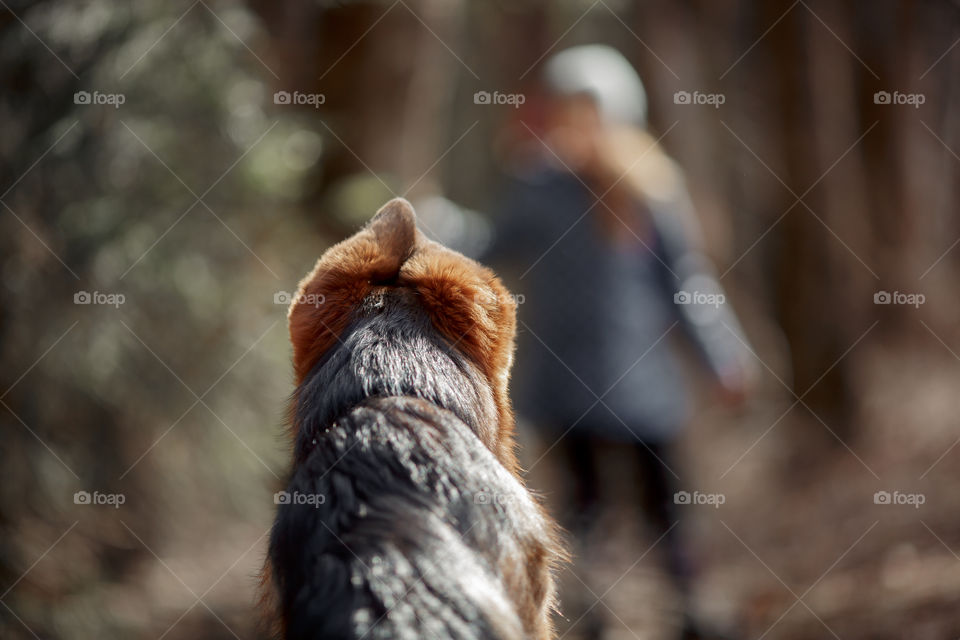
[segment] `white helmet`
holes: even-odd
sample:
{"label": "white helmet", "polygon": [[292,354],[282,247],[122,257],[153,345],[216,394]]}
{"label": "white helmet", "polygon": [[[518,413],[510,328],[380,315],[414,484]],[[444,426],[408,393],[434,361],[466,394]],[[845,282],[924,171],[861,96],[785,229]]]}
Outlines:
{"label": "white helmet", "polygon": [[589,95],[596,103],[604,118],[617,123],[646,127],[647,98],[643,84],[637,72],[621,53],[610,46],[595,44],[570,48],[551,56],[544,68],[543,79],[549,91],[560,96]]}

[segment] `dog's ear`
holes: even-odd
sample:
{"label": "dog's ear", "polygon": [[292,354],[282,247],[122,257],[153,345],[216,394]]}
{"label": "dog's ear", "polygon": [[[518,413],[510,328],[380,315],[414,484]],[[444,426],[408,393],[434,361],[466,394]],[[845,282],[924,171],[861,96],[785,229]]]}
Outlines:
{"label": "dog's ear", "polygon": [[508,469],[515,470],[517,466],[513,448],[513,417],[508,394],[508,380],[513,357],[516,322],[516,301],[491,270],[462,255],[426,238],[420,234],[414,252],[401,268],[398,284],[416,290],[420,305],[427,311],[435,328],[449,340],[451,345],[468,356],[489,381],[498,415],[498,427],[494,439],[488,445]]}
{"label": "dog's ear", "polygon": [[313,366],[340,336],[346,327],[354,310],[375,286],[394,283],[402,266],[413,251],[418,241],[415,212],[411,204],[402,198],[396,198],[385,204],[364,228],[349,238],[327,250],[320,258],[311,272],[300,283],[297,294],[288,311],[288,322],[293,352],[293,360],[296,382],[300,383]]}
{"label": "dog's ear", "polygon": [[371,220],[366,230],[373,234],[373,240],[380,252],[380,258],[376,280],[385,281],[395,281],[402,265],[412,252],[417,240],[416,216],[412,205],[404,198],[394,198],[384,205]]}

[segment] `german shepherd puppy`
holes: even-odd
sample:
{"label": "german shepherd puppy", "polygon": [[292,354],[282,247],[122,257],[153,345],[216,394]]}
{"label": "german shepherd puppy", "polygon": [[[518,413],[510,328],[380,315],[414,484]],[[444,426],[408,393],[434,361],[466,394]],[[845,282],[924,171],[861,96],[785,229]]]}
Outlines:
{"label": "german shepherd puppy", "polygon": [[297,388],[292,400],[293,465],[289,483],[280,496],[264,574],[264,602],[276,635],[291,639],[550,638],[553,634],[551,616],[556,606],[553,571],[563,555],[554,524],[518,477],[507,385],[514,347],[515,303],[492,271],[426,238],[417,228],[413,207],[402,198],[388,202],[362,231],[326,251],[303,281],[288,313]]}

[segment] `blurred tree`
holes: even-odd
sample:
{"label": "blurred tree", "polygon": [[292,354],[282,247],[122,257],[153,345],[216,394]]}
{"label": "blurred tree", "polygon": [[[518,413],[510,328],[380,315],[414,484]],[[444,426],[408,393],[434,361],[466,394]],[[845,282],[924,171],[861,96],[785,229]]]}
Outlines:
{"label": "blurred tree", "polygon": [[[275,232],[283,204],[264,185],[283,166],[299,128],[270,119],[260,76],[266,71],[244,45],[256,34],[256,21],[240,9],[216,9],[197,4],[173,8],[144,0],[120,6],[98,0],[74,5],[52,2],[10,3],[0,11],[0,463],[6,480],[0,488],[0,637],[72,637],[73,638],[133,636],[150,627],[159,635],[193,602],[188,591],[169,573],[150,579],[174,590],[159,608],[148,577],[154,575],[154,557],[196,554],[210,565],[193,588],[203,590],[267,528],[272,474],[278,475],[280,399],[287,393],[282,307],[272,305],[284,260],[296,260],[300,270],[315,247],[291,253],[283,245],[300,232],[296,219]],[[253,600],[245,577],[214,609],[198,608],[185,618],[173,636],[233,637],[217,618],[251,629],[250,602]],[[105,509],[74,504],[74,492],[124,493],[123,509]],[[89,292],[123,297],[122,305],[76,304],[76,295]],[[217,533],[217,551],[207,549],[203,529],[233,523],[235,530]],[[269,357],[253,351],[263,338],[276,345]],[[120,96],[118,105],[96,103],[96,95]],[[285,178],[303,176],[284,166]]]}

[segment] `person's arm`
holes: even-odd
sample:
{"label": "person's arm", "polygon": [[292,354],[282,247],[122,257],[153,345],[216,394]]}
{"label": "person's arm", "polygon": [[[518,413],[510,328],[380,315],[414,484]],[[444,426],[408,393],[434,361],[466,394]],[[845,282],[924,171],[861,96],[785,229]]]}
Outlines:
{"label": "person's arm", "polygon": [[670,201],[651,204],[652,217],[659,241],[659,253],[664,265],[664,286],[672,297],[679,317],[687,334],[725,394],[737,397],[745,392],[749,375],[748,343],[730,302],[716,277],[710,261],[697,245],[695,223],[691,204],[685,191],[681,189]]}

